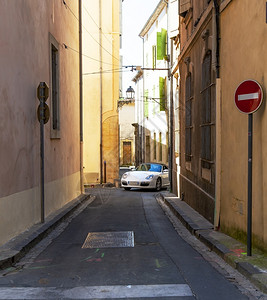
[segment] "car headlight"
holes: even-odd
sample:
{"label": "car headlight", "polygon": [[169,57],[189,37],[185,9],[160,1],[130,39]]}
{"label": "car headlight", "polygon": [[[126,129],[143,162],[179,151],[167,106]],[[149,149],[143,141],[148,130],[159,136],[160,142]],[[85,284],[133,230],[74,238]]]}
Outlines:
{"label": "car headlight", "polygon": [[151,179],[155,176],[151,174],[152,175],[148,175],[147,177],[144,178],[147,179]]}
{"label": "car headlight", "polygon": [[123,179],[126,179],[128,175],[127,173],[124,173],[122,176]]}

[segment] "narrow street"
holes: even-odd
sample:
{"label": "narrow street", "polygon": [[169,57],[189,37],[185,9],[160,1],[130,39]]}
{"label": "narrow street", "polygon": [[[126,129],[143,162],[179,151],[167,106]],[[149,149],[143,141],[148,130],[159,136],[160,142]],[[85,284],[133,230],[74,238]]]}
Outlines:
{"label": "narrow street", "polygon": [[[138,190],[129,191],[113,188],[90,188],[90,193],[96,196],[95,200],[83,209],[80,213],[66,221],[61,225],[36,247],[13,268],[0,271],[0,299],[147,299],[202,299],[209,300],[232,299],[236,300],[249,298],[241,293],[240,289],[219,272],[192,247],[180,237],[158,203],[155,197],[155,192],[145,192]],[[95,233],[91,238],[87,240],[88,233]]]}

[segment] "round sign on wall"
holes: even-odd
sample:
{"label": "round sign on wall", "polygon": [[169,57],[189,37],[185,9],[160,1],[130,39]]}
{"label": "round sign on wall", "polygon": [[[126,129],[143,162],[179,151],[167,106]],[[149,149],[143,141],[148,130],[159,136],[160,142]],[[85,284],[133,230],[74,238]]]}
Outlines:
{"label": "round sign on wall", "polygon": [[239,110],[243,113],[250,114],[255,112],[260,106],[262,102],[263,98],[263,91],[261,87],[257,81],[253,80],[246,80],[242,82],[241,82],[237,88],[235,94],[235,104]]}

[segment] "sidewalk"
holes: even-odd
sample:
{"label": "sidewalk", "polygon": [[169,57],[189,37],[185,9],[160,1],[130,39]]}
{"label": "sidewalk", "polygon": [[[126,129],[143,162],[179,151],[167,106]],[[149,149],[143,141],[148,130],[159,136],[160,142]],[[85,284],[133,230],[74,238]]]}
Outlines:
{"label": "sidewalk", "polygon": [[78,197],[57,211],[46,218],[45,223],[40,223],[33,226],[28,230],[24,232],[0,247],[0,269],[4,269],[10,267],[18,261],[24,256],[39,242],[49,234],[52,230],[77,209],[84,203],[88,201],[90,204],[95,198],[87,194],[83,194]]}
{"label": "sidewalk", "polygon": [[160,192],[158,195],[171,210],[186,228],[201,241],[213,251],[217,253],[221,257],[229,264],[240,272],[259,288],[262,292],[267,293],[267,256],[262,252],[256,249],[252,249],[252,256],[248,257],[246,252],[247,246],[244,244],[221,232],[213,230],[213,225],[198,213],[185,202],[180,200],[177,196],[168,192]]}

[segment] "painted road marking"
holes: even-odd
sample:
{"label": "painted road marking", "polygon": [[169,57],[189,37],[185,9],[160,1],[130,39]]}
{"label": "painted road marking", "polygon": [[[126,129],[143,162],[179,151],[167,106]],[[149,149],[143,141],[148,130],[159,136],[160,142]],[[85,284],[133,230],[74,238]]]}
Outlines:
{"label": "painted road marking", "polygon": [[257,99],[259,98],[259,94],[257,93],[252,93],[250,94],[244,94],[238,95],[238,101],[250,100]]}
{"label": "painted road marking", "polygon": [[66,289],[51,287],[42,288],[38,287],[32,287],[28,288],[24,287],[13,287],[0,288],[0,299],[14,299],[12,300],[26,299],[95,299],[126,298],[136,298],[140,297],[145,298],[168,297],[182,297],[193,296],[191,289],[187,284],[164,284],[160,285],[136,285],[104,286],[93,286],[77,287]]}

